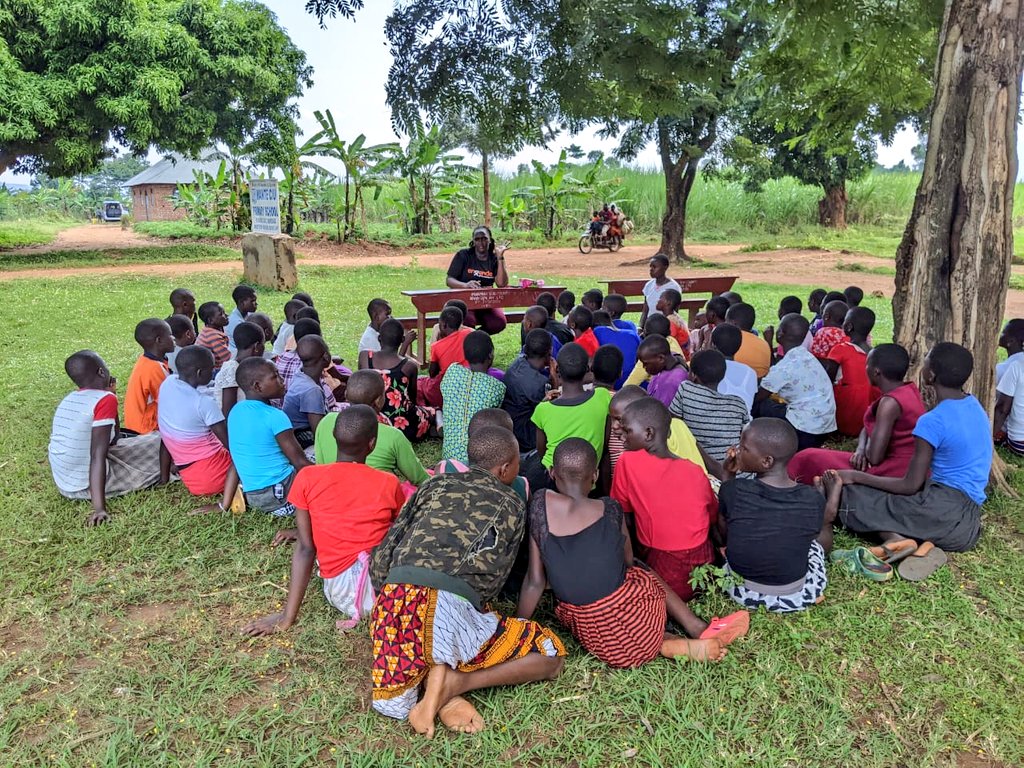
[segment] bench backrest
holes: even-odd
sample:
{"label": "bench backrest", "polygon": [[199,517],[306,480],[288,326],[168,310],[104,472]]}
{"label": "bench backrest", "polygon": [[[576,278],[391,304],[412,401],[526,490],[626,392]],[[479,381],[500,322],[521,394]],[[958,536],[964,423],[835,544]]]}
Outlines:
{"label": "bench backrest", "polygon": [[[704,293],[715,295],[731,290],[737,278],[735,275],[683,279],[673,278],[679,284],[683,298],[680,308],[688,310],[688,322],[692,325],[698,313],[706,303],[706,298],[692,298],[692,294]],[[634,297],[641,297],[641,301],[629,302],[626,310],[638,312],[643,310],[643,288],[650,278],[647,278],[607,280],[600,281],[607,285],[607,293],[621,294],[627,298]]]}
{"label": "bench backrest", "polygon": [[408,297],[419,312],[437,312],[444,308],[445,304],[452,299],[462,300],[470,310],[496,307],[507,308],[529,307],[536,304],[536,299],[541,293],[550,292],[556,297],[566,288],[559,286],[535,286],[527,288],[519,287],[436,290],[417,290],[403,291],[402,294]]}

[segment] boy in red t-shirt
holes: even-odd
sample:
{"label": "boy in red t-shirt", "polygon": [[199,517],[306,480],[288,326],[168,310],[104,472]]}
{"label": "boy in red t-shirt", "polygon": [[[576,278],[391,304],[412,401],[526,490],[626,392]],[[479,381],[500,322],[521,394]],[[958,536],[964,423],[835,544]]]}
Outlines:
{"label": "boy in red t-shirt", "polygon": [[591,310],[582,305],[573,309],[567,320],[568,325],[575,335],[574,341],[585,349],[591,359],[600,345],[599,341],[593,331],[593,314]]}
{"label": "boy in red t-shirt", "polygon": [[297,475],[288,494],[288,501],[294,506],[297,534],[287,601],[284,611],[263,617],[245,626],[242,631],[249,636],[264,635],[288,628],[295,622],[309,582],[314,562],[318,564],[326,599],[338,610],[352,617],[350,621],[338,621],[339,628],[349,628],[374,606],[374,588],[369,579],[369,554],[383,539],[406,499],[395,476],[365,465],[366,458],[376,446],[378,423],[376,411],[365,405],[352,405],[338,414],[333,433],[337,446],[337,462],[330,464],[304,467]]}
{"label": "boy in red t-shirt", "polygon": [[419,404],[437,408],[442,407],[442,396],[440,390],[440,384],[449,366],[453,364],[467,365],[463,347],[465,337],[472,332],[471,328],[463,327],[464,315],[460,308],[453,306],[446,306],[440,313],[438,322],[439,338],[431,344],[428,377],[419,377],[417,385],[417,397]]}
{"label": "boy in red t-shirt", "polygon": [[694,463],[678,457],[669,451],[667,441],[671,424],[671,416],[667,408],[654,397],[645,397],[627,406],[621,421],[621,432],[625,450],[618,460],[611,487],[611,496],[620,503],[624,511],[635,516],[637,540],[641,546],[641,557],[682,599],[688,601],[694,596],[689,576],[696,567],[712,562],[713,550],[708,530],[717,517],[717,501],[705,472]]}
{"label": "boy in red t-shirt", "polygon": [[142,347],[143,353],[137,360],[128,380],[124,405],[124,429],[137,434],[146,434],[158,430],[157,407],[160,387],[169,374],[166,355],[175,349],[175,343],[171,329],[166,321],[155,318],[140,321],[135,330],[135,340]]}

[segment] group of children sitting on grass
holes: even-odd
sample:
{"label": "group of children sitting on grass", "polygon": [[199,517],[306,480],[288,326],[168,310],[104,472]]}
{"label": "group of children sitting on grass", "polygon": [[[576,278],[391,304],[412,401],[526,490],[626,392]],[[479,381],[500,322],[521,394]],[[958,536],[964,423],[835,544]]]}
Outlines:
{"label": "group of children sitting on grass", "polygon": [[[242,632],[262,636],[294,624],[315,565],[328,601],[344,615],[342,629],[369,617],[374,708],[432,735],[436,719],[458,732],[480,731],[484,722],[462,694],[473,689],[554,678],[566,652],[557,634],[532,619],[546,587],[553,592],[556,616],[585,649],[612,667],[633,667],[663,656],[718,661],[749,626],[749,610],[800,611],[823,600],[834,524],[881,542],[855,551],[843,563],[871,575],[901,558],[975,546],[992,454],[986,413],[963,387],[972,373],[972,355],[956,343],[938,343],[925,358],[923,381],[934,388],[937,405],[926,412],[916,385],[905,380],[911,359],[898,344],[870,345],[874,316],[859,289],[810,295],[810,323],[797,296],[781,301],[777,327],[755,332],[755,310],[733,291],[713,298],[693,328],[678,315],[682,291],[666,274],[668,259],[652,257],[639,327],[628,319],[623,295],[544,293],[524,315],[521,352],[505,371],[495,368],[491,336],[464,325],[466,306],[454,300],[440,313],[425,377],[407,352],[412,339],[384,299],[371,300],[355,372],[332,356],[310,296],[298,293],[284,306],[285,321],[276,331],[248,286],[235,288],[230,316],[217,301],[199,305],[187,289],[171,293],[172,316],[142,320],[134,333],[142,351],[127,383],[122,424],[113,379],[100,355],[86,349],[68,357],[65,370],[77,387],[57,408],[48,453],[55,483],[66,498],[92,499],[91,525],[107,521],[106,498],[179,478],[193,495],[221,497],[196,512],[252,509],[294,520],[272,543],[294,542],[290,586],[284,611],[252,621]],[[1014,399],[1024,379],[1024,321],[1014,320],[1001,341],[1012,354],[998,389],[1009,446],[1024,449],[1024,398]],[[705,621],[689,609],[700,567],[721,565],[728,594],[744,610]],[[411,443],[441,434],[442,462],[424,468]],[[859,438],[853,453],[822,447],[836,433]],[[514,617],[487,609],[499,593],[518,603]]]}

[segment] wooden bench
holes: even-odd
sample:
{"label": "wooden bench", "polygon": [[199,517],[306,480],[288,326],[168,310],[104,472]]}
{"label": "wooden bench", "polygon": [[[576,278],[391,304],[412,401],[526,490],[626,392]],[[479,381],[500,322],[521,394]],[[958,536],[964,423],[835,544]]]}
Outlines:
{"label": "wooden bench", "polygon": [[[683,300],[680,305],[680,309],[686,308],[688,314],[688,325],[693,326],[697,315],[704,307],[711,296],[731,290],[737,278],[736,276],[718,276],[675,280],[680,287]],[[643,288],[650,278],[602,280],[607,286],[607,294],[620,294],[629,299],[637,296],[641,297],[641,301],[629,301],[626,311],[641,312],[644,305]],[[687,295],[704,293],[711,294],[705,298],[687,299]]]}
{"label": "wooden bench", "polygon": [[[517,287],[498,288],[494,287],[469,289],[418,290],[402,291],[403,295],[408,296],[417,311],[417,317],[398,318],[406,329],[416,328],[415,356],[421,360],[425,368],[429,360],[426,355],[426,329],[438,323],[438,314],[448,301],[455,299],[463,301],[469,310],[496,308],[527,308],[536,304],[536,297],[547,291],[557,297],[565,288],[561,286],[536,286],[527,288]],[[521,323],[525,311],[505,311],[507,323]]]}

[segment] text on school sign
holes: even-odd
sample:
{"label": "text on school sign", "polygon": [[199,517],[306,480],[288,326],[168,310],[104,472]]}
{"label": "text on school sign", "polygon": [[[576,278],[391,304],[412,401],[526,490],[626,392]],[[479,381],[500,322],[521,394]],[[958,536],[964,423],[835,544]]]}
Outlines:
{"label": "text on school sign", "polygon": [[277,180],[260,180],[250,180],[249,184],[252,221],[251,231],[268,234],[281,234],[280,217],[280,200]]}

